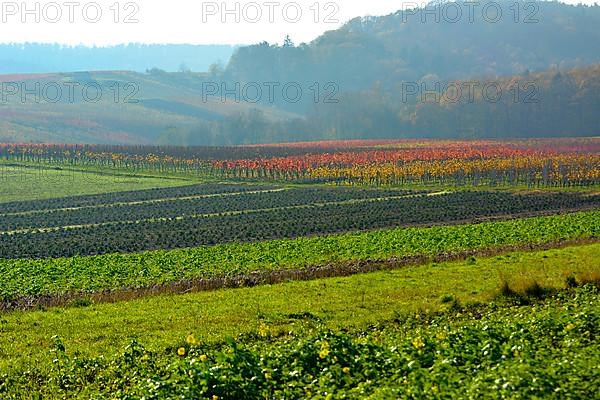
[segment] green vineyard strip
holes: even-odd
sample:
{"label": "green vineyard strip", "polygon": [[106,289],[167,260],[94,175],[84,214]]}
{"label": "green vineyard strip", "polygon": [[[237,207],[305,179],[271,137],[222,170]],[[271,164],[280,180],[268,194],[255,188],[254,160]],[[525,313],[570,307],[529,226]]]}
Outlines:
{"label": "green vineyard strip", "polygon": [[5,301],[23,296],[55,295],[76,291],[96,292],[106,289],[119,289],[125,287],[142,287],[197,278],[209,278],[227,275],[246,274],[252,271],[286,269],[351,261],[388,259],[394,257],[424,255],[429,256],[473,250],[520,245],[529,245],[589,238],[597,238],[600,234],[600,210],[572,214],[476,224],[427,228],[402,228],[319,237],[279,240],[251,243],[238,243],[169,251],[155,251],[131,254],[115,254],[96,256],[32,260],[22,259],[0,261],[0,295]]}

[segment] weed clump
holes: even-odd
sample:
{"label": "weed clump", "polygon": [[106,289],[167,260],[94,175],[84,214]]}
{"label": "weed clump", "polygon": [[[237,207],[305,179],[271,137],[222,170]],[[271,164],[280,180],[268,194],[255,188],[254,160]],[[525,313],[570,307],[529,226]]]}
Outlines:
{"label": "weed clump", "polygon": [[576,279],[573,275],[570,275],[566,277],[565,282],[567,288],[574,288],[578,286],[578,283]]}
{"label": "weed clump", "polygon": [[441,296],[440,301],[444,304],[450,303],[454,301],[455,299],[453,295],[446,294],[446,295]]}

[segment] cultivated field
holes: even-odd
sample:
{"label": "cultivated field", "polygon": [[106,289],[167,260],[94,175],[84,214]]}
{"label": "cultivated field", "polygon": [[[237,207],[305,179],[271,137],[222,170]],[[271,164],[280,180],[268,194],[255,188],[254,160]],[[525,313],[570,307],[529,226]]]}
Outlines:
{"label": "cultivated field", "polygon": [[[27,163],[13,163],[0,160],[0,199],[2,203],[9,202],[32,201],[75,196],[118,192],[123,191],[149,189],[157,187],[169,187],[190,184],[198,181],[193,179],[177,179],[158,175],[154,176],[138,174],[131,174],[124,171],[120,173],[106,172],[99,170],[94,171],[89,169],[85,170],[71,168],[67,165],[59,166],[44,165]],[[2,212],[7,210],[3,204]]]}
{"label": "cultivated field", "polygon": [[498,141],[441,141],[409,140],[325,142],[222,148],[177,148],[105,146],[0,145],[0,398],[306,398],[594,398],[600,383],[599,311],[600,259],[600,140],[590,138]]}

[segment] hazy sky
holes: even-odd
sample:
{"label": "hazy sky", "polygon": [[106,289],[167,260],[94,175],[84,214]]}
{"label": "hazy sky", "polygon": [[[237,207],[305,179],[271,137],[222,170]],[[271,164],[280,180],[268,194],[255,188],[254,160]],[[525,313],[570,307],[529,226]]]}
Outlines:
{"label": "hazy sky", "polygon": [[[0,41],[5,42],[55,42],[69,44],[103,45],[134,42],[148,43],[241,44],[255,43],[260,41],[281,42],[284,35],[289,34],[295,42],[309,41],[326,31],[336,28],[353,17],[369,15],[383,15],[403,8],[403,2],[391,0],[345,0],[341,1],[315,0],[266,0],[246,1],[222,0],[214,1],[174,0],[139,0],[131,2],[127,0],[85,0],[25,1],[26,7],[22,6],[22,1],[0,1]],[[425,4],[421,2],[404,2],[404,4]]]}

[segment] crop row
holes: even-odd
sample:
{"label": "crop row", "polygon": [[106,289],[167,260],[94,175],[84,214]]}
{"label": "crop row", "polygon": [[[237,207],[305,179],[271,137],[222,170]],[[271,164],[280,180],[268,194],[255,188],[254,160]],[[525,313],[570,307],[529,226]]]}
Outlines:
{"label": "crop row", "polygon": [[401,228],[326,236],[247,243],[234,243],[168,251],[156,251],[128,254],[111,254],[98,256],[65,258],[0,260],[0,297],[6,301],[23,296],[58,295],[75,291],[93,292],[126,287],[145,287],[159,284],[193,279],[218,277],[245,274],[255,271],[271,271],[285,269],[300,269],[308,266],[333,264],[343,262],[388,259],[392,257],[415,256],[429,256],[473,250],[519,245],[526,246],[567,240],[594,239],[600,237],[600,210],[554,216],[519,219],[509,221],[425,228]]}
{"label": "crop row", "polygon": [[[114,253],[127,253],[158,249],[171,249],[236,242],[248,242],[390,227],[461,222],[500,216],[545,213],[596,207],[600,205],[600,195],[586,196],[576,193],[513,194],[506,192],[458,192],[432,196],[402,197],[376,201],[364,202],[330,203],[322,205],[296,206],[230,213],[147,220],[53,229],[44,231],[30,231],[0,234],[0,258],[37,258]],[[220,202],[222,198],[210,198]]]}
{"label": "crop row", "polygon": [[4,214],[51,210],[66,208],[89,207],[118,203],[146,201],[183,197],[253,191],[274,189],[274,186],[261,185],[233,184],[201,184],[195,185],[141,190],[69,197],[53,198],[49,199],[4,203],[0,204],[0,219]]}
{"label": "crop row", "polygon": [[[332,181],[368,184],[384,184],[429,183],[461,185],[470,184],[475,186],[483,184],[493,185],[562,186],[593,185],[600,182],[600,155],[594,155],[519,156],[482,159],[457,159],[418,161],[401,164],[392,163],[362,164],[334,167],[324,166],[308,170],[301,177],[305,179],[310,178],[319,181]],[[225,174],[233,176],[240,176],[234,169]],[[285,173],[281,176],[287,179],[295,177]]]}
{"label": "crop row", "polygon": [[438,315],[407,315],[398,320],[377,325],[363,331],[338,332],[319,327],[308,332],[298,331],[280,338],[271,337],[269,326],[263,322],[254,333],[216,345],[200,344],[192,334],[162,351],[152,351],[134,341],[119,354],[96,357],[70,356],[60,338],[54,338],[54,364],[48,372],[35,369],[25,374],[10,373],[0,377],[0,396],[18,399],[24,391],[39,397],[90,398],[264,399],[269,398],[405,398],[409,399],[442,398],[487,399],[512,398],[585,399],[598,398],[600,351],[597,341],[600,330],[599,291],[594,285],[587,285],[523,307],[506,302],[497,302],[490,306],[464,307],[456,305],[454,309]]}
{"label": "crop row", "polygon": [[[47,212],[0,214],[0,232],[29,228],[55,227],[125,221],[135,221],[160,218],[169,218],[259,209],[308,205],[319,203],[385,198],[417,194],[422,192],[386,189],[356,189],[335,187],[327,188],[291,188],[286,190],[256,187],[254,191],[248,191],[246,187],[233,186],[243,190],[233,197],[231,192],[216,196],[206,197],[180,197],[164,198],[167,194],[175,195],[179,192],[171,190],[158,193],[164,197],[149,198],[146,202],[127,202],[90,205],[80,208],[66,208],[51,210]],[[141,197],[136,191],[129,195],[121,193],[121,198]],[[61,204],[56,200],[53,204]]]}

